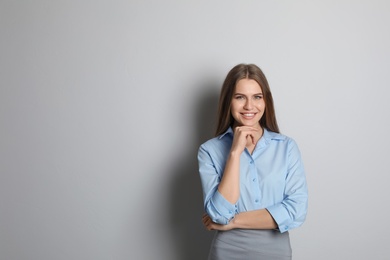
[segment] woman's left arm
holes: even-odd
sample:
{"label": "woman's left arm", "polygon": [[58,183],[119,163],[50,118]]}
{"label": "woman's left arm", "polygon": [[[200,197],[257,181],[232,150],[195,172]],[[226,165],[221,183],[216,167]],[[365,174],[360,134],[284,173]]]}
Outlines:
{"label": "woman's left arm", "polygon": [[284,190],[284,199],[280,202],[266,208],[276,222],[279,230],[282,233],[302,225],[306,218],[308,203],[308,193],[305,172],[300,152],[297,145],[294,140],[290,139],[288,141],[288,150],[287,171]]}
{"label": "woman's left arm", "polygon": [[238,228],[245,229],[276,229],[277,225],[275,221],[269,212],[265,209],[259,209],[261,210],[256,210],[238,213],[227,225],[223,225],[212,222],[210,217],[206,214],[204,214],[202,220],[204,225],[207,230],[218,230],[225,231]]}

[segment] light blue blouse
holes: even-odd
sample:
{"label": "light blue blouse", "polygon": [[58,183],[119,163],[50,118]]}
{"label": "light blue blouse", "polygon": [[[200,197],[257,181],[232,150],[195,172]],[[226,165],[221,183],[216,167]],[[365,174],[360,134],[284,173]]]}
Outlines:
{"label": "light blue blouse", "polygon": [[281,233],[301,225],[304,221],[306,216],[308,203],[308,194],[304,168],[298,147],[294,140],[284,135],[265,130],[262,137],[258,142],[252,154],[245,149],[240,158],[240,197],[236,204],[232,204],[223,197],[218,190],[218,186],[221,180],[233,139],[233,131],[231,127],[223,134],[209,140],[200,146],[198,153],[199,170],[203,191],[205,211],[215,223],[227,224],[237,213],[260,209],[267,209],[276,222]]}

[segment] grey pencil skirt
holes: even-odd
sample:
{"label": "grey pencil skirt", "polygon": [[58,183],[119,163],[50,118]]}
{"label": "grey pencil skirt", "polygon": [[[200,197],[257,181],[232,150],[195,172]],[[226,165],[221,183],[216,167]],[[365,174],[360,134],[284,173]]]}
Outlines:
{"label": "grey pencil skirt", "polygon": [[292,253],[289,236],[288,232],[282,233],[275,230],[256,230],[235,229],[228,231],[217,231],[212,242],[208,260],[278,260],[292,260]]}

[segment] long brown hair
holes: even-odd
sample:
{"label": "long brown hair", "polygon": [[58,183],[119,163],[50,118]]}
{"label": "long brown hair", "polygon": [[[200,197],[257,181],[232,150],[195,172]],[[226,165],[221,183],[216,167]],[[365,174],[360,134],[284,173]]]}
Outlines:
{"label": "long brown hair", "polygon": [[222,87],[219,101],[217,123],[216,136],[217,136],[223,133],[231,126],[233,126],[234,120],[231,114],[231,103],[237,82],[243,78],[255,80],[260,86],[262,90],[265,103],[265,111],[259,122],[261,127],[273,132],[280,133],[276,118],[272,95],[266,77],[260,68],[253,64],[239,64],[232,68],[228,73]]}

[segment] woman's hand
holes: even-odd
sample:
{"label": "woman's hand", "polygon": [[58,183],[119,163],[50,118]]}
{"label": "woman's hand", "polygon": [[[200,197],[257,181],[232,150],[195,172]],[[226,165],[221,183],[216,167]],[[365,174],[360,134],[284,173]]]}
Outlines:
{"label": "woman's hand", "polygon": [[202,221],[206,229],[210,231],[213,230],[227,231],[233,229],[233,225],[232,221],[227,224],[227,225],[218,224],[213,222],[209,216],[205,213],[202,218]]}
{"label": "woman's hand", "polygon": [[236,151],[240,154],[242,153],[247,145],[251,144],[255,145],[260,138],[261,138],[263,132],[261,128],[257,128],[248,126],[238,126],[240,127],[235,127],[234,132],[233,142],[231,150]]}

